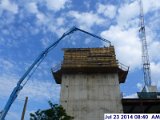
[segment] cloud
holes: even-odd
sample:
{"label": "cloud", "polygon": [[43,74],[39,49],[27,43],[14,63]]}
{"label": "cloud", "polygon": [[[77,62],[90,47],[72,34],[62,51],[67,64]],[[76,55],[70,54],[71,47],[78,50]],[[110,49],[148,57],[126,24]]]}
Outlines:
{"label": "cloud", "polygon": [[137,83],[136,85],[140,92],[141,90],[142,92],[143,86],[141,83]]}
{"label": "cloud", "polygon": [[[39,67],[37,69],[38,72],[30,79],[22,90],[19,95],[19,98],[22,99],[26,96],[30,97],[30,99],[37,101],[39,100],[55,98],[56,98],[57,101],[59,98],[60,86],[54,83],[53,79],[48,77],[47,77],[50,73],[49,71],[50,67],[48,66],[48,62],[43,61]],[[4,91],[2,92],[0,92],[0,98],[3,97],[9,97],[10,94],[20,78],[19,73],[20,75],[20,71],[19,70],[23,71],[25,70],[20,70],[25,66],[26,66],[27,70],[30,65],[25,63],[21,64],[15,63],[16,62],[10,60],[6,60],[1,58],[0,61],[0,69],[4,71],[0,73],[0,91]],[[53,65],[56,63],[52,61],[53,62],[52,65]],[[22,66],[23,64],[23,67],[19,67]],[[16,71],[18,71],[18,74],[17,73]],[[24,81],[25,83],[25,80]]]}
{"label": "cloud", "polygon": [[160,90],[160,69],[159,71],[160,66],[160,62],[157,63],[151,62],[151,66],[150,64],[151,68],[151,73],[152,83],[153,85],[157,85],[157,86]]}
{"label": "cloud", "polygon": [[159,0],[141,0],[143,1],[144,11],[145,14],[149,12],[152,12],[157,10],[160,9],[160,4]]}
{"label": "cloud", "polygon": [[[45,35],[48,32],[54,32],[58,37],[62,35],[66,30],[63,25],[64,25],[66,21],[65,22],[65,17],[58,17],[54,18],[56,17],[51,13],[47,11],[48,12],[40,11],[39,9],[38,2],[31,2],[27,4],[26,7],[27,11],[32,14],[34,14],[36,18],[37,18],[35,23],[36,23],[35,29],[36,28],[40,29]],[[44,47],[46,47],[46,43],[45,45],[46,41],[50,42],[46,39],[48,39],[47,36],[46,38],[42,40],[42,45],[43,43]],[[53,3],[56,1],[47,1],[49,2],[53,2]],[[56,3],[58,4],[57,0]],[[68,1],[63,1],[66,2]]]}
{"label": "cloud", "polygon": [[71,3],[71,1],[69,0],[57,0],[59,1],[53,0],[46,0],[46,4],[49,10],[58,11],[65,8],[66,5]]}
{"label": "cloud", "polygon": [[111,41],[114,46],[115,46],[116,52],[117,57],[119,61],[128,66],[130,66],[130,69],[133,70],[136,68],[139,68],[141,64],[141,43],[138,34],[138,25],[136,26],[137,25],[139,20],[137,19],[138,11],[138,2],[136,1],[134,2],[122,4],[118,10],[118,14],[116,17],[116,23],[115,25],[111,25],[108,30],[105,30],[101,32],[101,36]]}
{"label": "cloud", "polygon": [[6,96],[4,97],[9,96],[10,92],[11,94],[11,88],[12,90],[14,85],[15,86],[17,81],[16,80],[15,76],[9,77],[10,76],[1,75],[0,78],[0,91],[4,91],[2,92],[0,92],[0,96]]}
{"label": "cloud", "polygon": [[58,26],[60,26],[64,24],[65,23],[65,19],[62,17],[60,17],[56,19],[56,22]]}
{"label": "cloud", "polygon": [[[141,56],[142,52],[141,43],[139,36],[139,17],[139,5],[138,1],[134,1],[130,2],[127,2],[121,5],[119,9],[118,10],[118,14],[116,18],[116,24],[109,27],[110,28],[101,32],[101,36],[105,37],[105,38],[110,40],[115,46],[115,47],[117,54],[118,59],[123,63],[130,66],[131,70],[135,69],[136,68],[140,68],[141,66],[142,60]],[[156,9],[157,11],[160,7],[158,2],[157,5],[154,3],[152,2],[155,0],[147,1],[149,0],[144,0],[144,8],[147,9],[145,13],[147,17],[148,12],[152,12],[154,11],[153,15],[153,16],[149,16],[153,19],[146,19],[146,34],[148,46],[149,55],[151,56],[151,61],[156,61],[160,60],[160,58],[158,54],[158,52],[160,49],[160,43],[158,40],[154,40],[154,38],[158,39],[158,35],[157,32],[159,31],[154,31],[156,27],[150,24],[154,22],[154,21],[159,19],[159,18],[156,14],[154,15],[154,13],[157,13]],[[148,10],[149,7],[152,10],[150,11]],[[157,1],[158,0],[154,1],[157,2]]]}
{"label": "cloud", "polygon": [[72,21],[75,21],[78,25],[79,27],[86,30],[90,30],[92,26],[97,25],[103,25],[105,21],[105,19],[104,19],[97,14],[92,12],[93,11],[87,12],[83,12],[73,11],[69,11],[68,16],[75,19]]}
{"label": "cloud", "polygon": [[[29,113],[31,113],[31,111],[35,111],[34,112],[39,109],[46,109],[48,106],[47,101],[50,100],[54,102],[52,103],[59,103],[60,91],[60,85],[55,84],[53,81],[45,80],[39,80],[35,79],[33,80],[29,80],[25,87],[21,90],[17,98],[12,105],[12,106],[6,117],[7,120],[11,120],[13,119],[17,120],[21,114],[23,107],[24,103],[24,99],[27,95],[29,99],[28,101],[27,110],[30,110],[25,114],[26,119],[29,118]],[[1,102],[0,106],[1,110],[3,105],[4,106],[5,105],[7,100],[13,89],[16,85],[18,81],[19,77],[15,75],[16,76],[6,74],[4,75],[0,75],[0,91],[4,91],[2,92],[0,92],[0,100],[4,101],[6,102]],[[42,106],[40,105],[43,104]]]}
{"label": "cloud", "polygon": [[[159,12],[160,14],[160,10],[158,10],[154,12],[153,17],[150,17],[149,20],[153,22],[146,23],[150,25],[148,26],[150,26],[152,30],[155,30],[153,31],[154,33],[156,29],[156,31],[160,30],[160,27],[158,26],[160,23],[160,19],[159,21],[160,16]],[[159,37],[160,39],[160,34]]]}
{"label": "cloud", "polygon": [[155,41],[151,43],[150,42],[149,49],[149,53],[151,54],[149,54],[152,61],[159,61],[160,59],[159,50],[160,52],[160,42],[156,40],[157,41]]}
{"label": "cloud", "polygon": [[30,13],[39,13],[38,6],[37,8],[37,3],[35,2],[31,2],[26,5],[27,9]]}
{"label": "cloud", "polygon": [[137,30],[133,28],[126,30],[122,28],[117,25],[118,26],[111,26],[109,30],[103,31],[101,34],[101,36],[111,41],[114,46],[115,46],[116,52],[117,57],[119,61],[128,66],[132,69],[139,67],[141,62],[141,44],[138,37],[137,32]]}
{"label": "cloud", "polygon": [[137,93],[135,93],[122,97],[125,98],[138,98],[138,97]]}
{"label": "cloud", "polygon": [[18,5],[16,3],[12,2],[9,0],[3,0],[1,1],[0,2],[0,9],[8,11],[14,14],[17,14],[18,12]]}
{"label": "cloud", "polygon": [[91,5],[90,1],[84,1],[83,3],[86,7],[88,10],[91,6]]}
{"label": "cloud", "polygon": [[28,11],[29,12],[36,15],[36,17],[38,21],[36,21],[40,24],[45,24],[47,22],[47,18],[46,17],[43,13],[38,10],[38,7],[36,2],[31,2],[27,4],[26,7],[26,8]]}
{"label": "cloud", "polygon": [[14,64],[14,63],[8,60],[1,58],[0,57],[0,61],[1,65],[0,63],[0,68],[6,70],[7,71],[13,68]]}
{"label": "cloud", "polygon": [[44,48],[48,47],[51,43],[51,42],[48,38],[45,38],[41,39],[41,42]]}
{"label": "cloud", "polygon": [[[130,20],[135,19],[135,17],[136,17],[140,15],[140,10],[139,1],[131,1],[133,2],[128,2],[124,4],[122,4],[120,8],[119,7],[118,12],[117,21],[119,25],[130,24]],[[146,14],[150,12],[153,12],[159,9],[160,9],[160,4],[159,0],[142,0],[143,4],[144,14]]]}
{"label": "cloud", "polygon": [[0,57],[0,68],[1,70],[0,75],[7,74],[14,75],[16,71],[16,70],[20,70],[17,68],[16,62],[15,64],[15,61],[7,59],[6,59],[2,57],[1,59]]}
{"label": "cloud", "polygon": [[116,7],[113,5],[107,5],[101,4],[99,3],[97,8],[98,10],[96,11],[100,14],[104,14],[103,15],[112,19],[115,17],[116,13]]}
{"label": "cloud", "polygon": [[60,90],[60,85],[58,85],[52,82],[50,82],[47,80],[33,80],[32,82],[28,82],[28,83],[24,88],[20,94],[20,98],[24,98],[24,94],[25,96],[29,96],[31,98],[29,99],[34,99],[36,101],[43,100],[43,99],[47,100],[45,99],[49,100],[53,98],[55,98],[55,100],[59,100]]}
{"label": "cloud", "polygon": [[129,21],[138,16],[139,14],[139,6],[138,1],[134,1],[134,2],[129,3],[131,4],[126,3],[121,6],[118,10],[118,12],[117,21],[119,25],[129,24]]}
{"label": "cloud", "polygon": [[[22,90],[19,95],[18,98],[23,99],[24,99],[26,95],[27,96],[32,100],[37,101],[37,102],[43,100],[48,100],[54,98],[56,99],[54,100],[58,100],[59,98],[60,86],[52,82],[50,82],[47,80],[32,80],[32,81],[30,80]],[[1,75],[0,78],[0,91],[4,91],[2,92],[0,92],[0,96],[6,97],[10,97],[9,96],[13,89],[16,85],[19,79],[19,77],[15,76]]]}

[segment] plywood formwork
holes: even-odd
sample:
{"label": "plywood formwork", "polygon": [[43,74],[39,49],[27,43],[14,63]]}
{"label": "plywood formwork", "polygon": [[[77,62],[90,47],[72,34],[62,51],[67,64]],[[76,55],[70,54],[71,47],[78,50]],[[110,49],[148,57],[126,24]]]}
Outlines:
{"label": "plywood formwork", "polygon": [[114,67],[118,67],[115,55],[114,47],[112,45],[111,47],[101,48],[82,48],[76,49],[78,48],[70,49],[63,49],[64,51],[64,60],[62,66],[64,68],[68,68],[75,67],[73,68],[83,67],[87,67],[85,68],[92,67],[108,67],[112,66]]}
{"label": "plywood formwork", "polygon": [[74,73],[86,73],[90,74],[99,73],[118,73],[119,77],[119,83],[124,83],[128,72],[128,68],[123,68],[121,67],[116,59],[115,51],[113,46],[109,46],[111,47],[95,48],[71,48],[63,49],[64,51],[64,59],[61,65],[61,69],[57,71],[52,71],[54,77],[56,81],[56,83],[61,84],[62,76],[63,73],[71,74]]}

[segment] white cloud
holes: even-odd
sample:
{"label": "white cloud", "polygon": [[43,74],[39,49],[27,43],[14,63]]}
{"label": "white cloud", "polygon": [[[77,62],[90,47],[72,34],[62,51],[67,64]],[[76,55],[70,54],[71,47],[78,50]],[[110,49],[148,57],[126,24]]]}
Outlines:
{"label": "white cloud", "polygon": [[12,2],[9,0],[3,0],[1,1],[0,2],[0,9],[5,10],[6,10],[13,13],[13,14],[17,14],[18,12],[18,5],[16,3]]}
{"label": "white cloud", "polygon": [[45,39],[41,39],[41,42],[44,48],[48,47],[51,42],[48,38],[43,38]]}
{"label": "white cloud", "polygon": [[81,26],[79,27],[86,30],[90,30],[92,26],[97,25],[104,25],[102,24],[106,21],[104,19],[99,16],[99,15],[92,12],[82,12],[74,11],[70,11],[68,14],[69,17],[73,17],[75,22],[79,25],[77,26]]}
{"label": "white cloud", "polygon": [[[21,114],[21,111],[23,107],[24,103],[24,99],[27,95],[29,99],[27,107],[28,111],[25,116],[27,120],[29,117],[29,113],[31,113],[31,110],[35,112],[37,110],[41,108],[42,108],[42,106],[37,105],[43,103],[43,108],[43,110],[46,103],[47,105],[47,101],[50,100],[54,102],[54,103],[58,103],[59,102],[60,92],[60,85],[55,84],[53,81],[45,80],[39,80],[35,79],[37,80],[29,80],[25,87],[21,90],[17,98],[12,105],[12,106],[6,117],[7,120],[13,120],[13,119],[17,120]],[[13,89],[16,85],[19,79],[19,78],[16,74],[15,76],[8,74],[1,74],[0,77],[0,91],[4,91],[2,92],[0,92],[0,100],[7,101]],[[0,108],[5,105],[6,103],[7,102],[3,102],[0,104]],[[3,103],[3,105],[1,104]],[[34,104],[35,102],[36,104]]]}
{"label": "white cloud", "polygon": [[137,30],[133,28],[126,30],[118,26],[111,26],[110,29],[102,32],[101,35],[102,36],[107,39],[110,40],[115,47],[116,51],[116,54],[119,61],[120,62],[128,66],[130,66],[131,69],[133,69],[140,66],[141,60],[141,44],[138,37],[137,32]]}
{"label": "white cloud", "polygon": [[157,86],[160,90],[160,69],[159,71],[160,67],[160,62],[157,63],[151,62],[151,73],[152,83],[153,85],[157,85]]}
{"label": "white cloud", "polygon": [[[37,101],[44,100],[48,100],[54,98],[57,100],[59,99],[60,90],[60,86],[56,84],[52,83],[54,82],[50,82],[47,80],[32,80],[32,81],[30,80],[22,90],[20,93],[18,98],[23,99],[27,96],[32,100]],[[19,79],[20,78],[16,76],[2,75],[0,77],[0,91],[4,91],[2,92],[0,92],[0,96],[6,97],[10,97],[9,96],[13,89],[16,85]]]}
{"label": "white cloud", "polygon": [[133,19],[134,18],[139,15],[139,6],[138,1],[135,1],[129,4],[126,3],[118,9],[118,12],[117,21],[119,25],[129,24],[129,21]]}
{"label": "white cloud", "polygon": [[35,99],[33,100],[37,101],[41,100],[46,99],[44,100],[48,99],[47,100],[54,98],[57,100],[59,99],[60,91],[60,85],[58,85],[52,82],[50,82],[47,80],[33,80],[32,82],[28,82],[28,83],[24,88],[20,94],[19,96],[20,98],[24,98],[24,96],[29,96],[30,98],[31,99]]}
{"label": "white cloud", "polygon": [[[140,14],[140,10],[139,1],[133,1],[130,3],[126,3],[121,6],[118,11],[117,21],[119,25],[130,24],[130,20],[135,19],[135,17],[139,16]],[[160,4],[159,0],[142,0],[143,2],[144,14],[147,14],[148,12],[152,12],[156,10],[160,9]]]}
{"label": "white cloud", "polygon": [[[46,14],[38,9],[38,3],[36,2],[31,2],[27,4],[26,7],[26,8],[28,11],[29,12],[35,15],[37,19],[36,24],[38,28],[42,28],[41,29],[44,33],[48,33],[46,32],[51,31],[55,33],[59,36],[63,35],[61,34],[64,33],[65,29],[64,30],[63,26],[65,23],[65,18],[62,17],[54,18],[54,15],[50,13]],[[45,39],[41,40],[43,45],[44,45],[45,48],[47,44],[44,44],[49,42],[47,41],[50,41]]]}
{"label": "white cloud", "polygon": [[58,27],[57,29],[56,27],[55,33],[59,36],[57,37],[61,37],[63,33],[67,31],[66,29],[62,27]]}
{"label": "white cloud", "polygon": [[83,3],[86,7],[88,9],[91,7],[90,4],[91,6],[90,1],[84,1]]}
{"label": "white cloud", "polygon": [[32,3],[28,3],[27,6],[27,10],[31,13],[38,13],[39,11],[38,10],[37,3],[35,2],[30,2]]}
{"label": "white cloud", "polygon": [[66,4],[70,3],[72,1],[68,0],[57,0],[59,1],[53,0],[46,0],[46,2],[48,9],[55,11],[58,11],[64,8],[65,8]]}
{"label": "white cloud", "polygon": [[48,20],[44,14],[38,10],[38,7],[36,2],[31,2],[27,4],[26,7],[28,11],[29,12],[33,14],[35,14],[35,15],[37,19],[37,23],[40,24],[45,24],[47,21]]}
{"label": "white cloud", "polygon": [[0,96],[5,96],[5,97],[10,95],[11,91],[12,88],[13,90],[13,86],[15,86],[17,81],[14,79],[16,79],[15,76],[9,77],[10,76],[1,75],[0,78],[0,91],[4,91],[2,92],[0,92]]}
{"label": "white cloud", "polygon": [[0,64],[1,62],[0,67],[1,68],[7,70],[8,70],[12,69],[14,65],[13,64],[13,63],[7,60],[0,58]]}
{"label": "white cloud", "polygon": [[136,85],[140,92],[141,90],[142,92],[143,86],[141,83],[137,83]]}
{"label": "white cloud", "polygon": [[149,51],[150,55],[149,53],[151,60],[157,61],[160,60],[160,54],[159,56],[160,46],[160,42],[159,41],[155,41],[151,43],[150,43],[149,47]]}
{"label": "white cloud", "polygon": [[60,17],[56,19],[56,22],[58,26],[60,26],[64,24],[65,23],[65,19],[61,17]]}
{"label": "white cloud", "polygon": [[144,9],[144,13],[146,13],[154,11],[160,9],[160,4],[159,0],[142,0],[143,2]]}
{"label": "white cloud", "polygon": [[[160,19],[159,21],[160,16],[159,12],[160,14],[160,10],[158,10],[154,12],[153,17],[150,17],[150,21],[153,21],[148,23],[147,21],[147,24],[152,28],[150,29],[156,30],[160,30],[160,27],[158,26],[160,23]],[[153,30],[153,32],[154,32],[154,31]],[[160,36],[160,35],[159,34],[159,36]]]}
{"label": "white cloud", "polygon": [[133,93],[133,94],[122,97],[124,98],[138,98],[138,97],[137,93]]}
{"label": "white cloud", "polygon": [[6,73],[11,74],[12,70],[14,73],[15,68],[16,70],[17,68],[14,61],[9,60],[2,58],[0,58],[0,69],[2,70],[1,73],[1,74]]}
{"label": "white cloud", "polygon": [[[118,15],[116,18],[116,20],[117,24],[110,26],[109,29],[102,32],[101,31],[101,36],[105,37],[105,38],[110,40],[115,46],[115,47],[117,54],[119,60],[125,64],[130,66],[131,70],[141,67],[141,63],[142,63],[141,59],[142,50],[141,46],[141,42],[138,35],[139,33],[139,27],[138,29],[139,23],[139,12],[140,14],[139,8],[140,10],[138,1],[133,1],[131,2],[127,2],[121,5],[119,9],[118,10]],[[159,54],[158,52],[160,49],[160,43],[159,41],[155,41],[154,38],[158,39],[157,38],[157,34],[153,32],[154,26],[150,27],[149,24],[147,24],[146,27],[146,32],[148,47],[149,54],[151,57],[151,61],[156,61],[160,60]],[[160,3],[156,2],[159,0],[155,0],[155,4],[154,2],[153,4],[154,0],[149,0],[151,1],[145,0],[143,0],[144,4],[145,14],[154,10],[158,10],[160,7],[159,5]],[[152,21],[159,19],[159,16],[158,19],[156,14],[155,16],[150,16],[154,18],[150,20]],[[151,23],[151,22],[147,21],[148,19],[146,21],[146,23]],[[148,10],[151,9],[150,11]],[[156,17],[156,19],[155,18],[154,17]]]}
{"label": "white cloud", "polygon": [[39,22],[41,24],[45,24],[46,23],[48,19],[47,18],[43,13],[39,12],[36,14],[36,16],[38,20],[37,22]]}
{"label": "white cloud", "polygon": [[113,5],[108,5],[100,4],[99,2],[98,6],[97,10],[98,8],[97,12],[100,14],[104,14],[107,18],[108,17],[112,19],[115,17],[116,13],[116,7]]}

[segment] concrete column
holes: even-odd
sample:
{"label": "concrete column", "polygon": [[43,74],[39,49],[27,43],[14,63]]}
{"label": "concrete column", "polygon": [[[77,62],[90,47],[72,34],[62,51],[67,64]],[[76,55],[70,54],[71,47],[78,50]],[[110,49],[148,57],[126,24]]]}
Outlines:
{"label": "concrete column", "polygon": [[66,110],[69,115],[74,117],[74,120],[103,120],[104,114],[105,113],[121,113],[123,112],[122,108],[119,85],[118,74],[116,73],[111,74],[107,73],[108,74],[63,74],[62,76],[61,91],[61,96],[60,100],[62,105]]}

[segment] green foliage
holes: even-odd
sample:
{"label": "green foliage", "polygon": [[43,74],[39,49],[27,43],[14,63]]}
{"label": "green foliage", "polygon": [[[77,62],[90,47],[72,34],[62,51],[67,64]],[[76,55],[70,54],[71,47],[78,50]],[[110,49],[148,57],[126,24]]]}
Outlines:
{"label": "green foliage", "polygon": [[62,106],[57,104],[54,104],[50,101],[49,100],[50,109],[46,110],[39,110],[34,113],[30,113],[30,120],[73,120],[73,117],[70,116],[66,114],[66,112]]}

